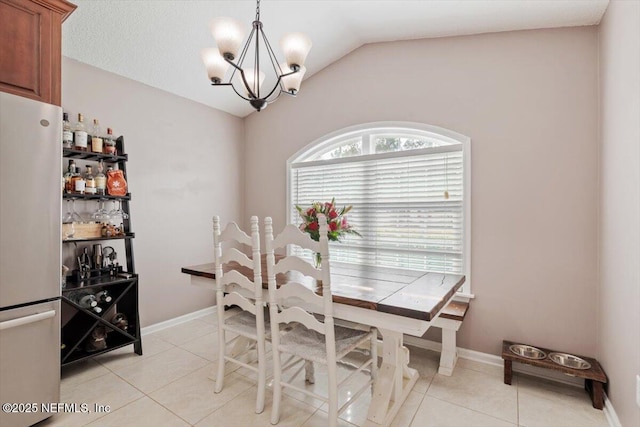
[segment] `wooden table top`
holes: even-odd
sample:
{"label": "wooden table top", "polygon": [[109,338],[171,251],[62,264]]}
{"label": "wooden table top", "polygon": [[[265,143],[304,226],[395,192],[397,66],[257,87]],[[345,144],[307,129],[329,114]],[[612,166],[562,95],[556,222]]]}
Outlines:
{"label": "wooden table top", "polygon": [[[339,263],[331,263],[331,288],[334,302],[427,321],[432,320],[461,286],[465,280],[465,276],[461,275],[423,272],[418,271]],[[215,280],[215,263],[208,263],[194,266],[184,267],[180,270],[186,274]],[[295,280],[311,287],[318,288],[316,280],[295,273]],[[277,284],[283,284],[293,279],[291,274],[276,276]],[[237,269],[252,278],[252,270],[237,268],[229,264],[229,269]],[[267,288],[266,262],[263,262],[263,287]]]}

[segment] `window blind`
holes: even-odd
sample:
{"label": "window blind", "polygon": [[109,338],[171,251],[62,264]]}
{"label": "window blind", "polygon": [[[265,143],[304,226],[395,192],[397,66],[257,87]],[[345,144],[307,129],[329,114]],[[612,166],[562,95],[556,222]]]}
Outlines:
{"label": "window blind", "polygon": [[331,243],[331,256],[333,261],[463,274],[463,161],[462,146],[450,146],[408,151],[392,155],[384,154],[308,162],[301,162],[291,165],[291,216],[298,225],[301,221],[294,206],[308,207],[315,201],[327,202],[335,197],[337,206],[353,205],[353,209],[347,214],[349,222],[363,237],[348,235],[339,243]]}

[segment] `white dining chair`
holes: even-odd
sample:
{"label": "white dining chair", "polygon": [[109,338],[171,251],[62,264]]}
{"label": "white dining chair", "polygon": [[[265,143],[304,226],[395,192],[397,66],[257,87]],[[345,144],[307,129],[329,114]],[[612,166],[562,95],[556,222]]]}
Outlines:
{"label": "white dining chair", "polygon": [[[316,242],[294,225],[287,225],[279,235],[274,238],[271,218],[265,218],[265,241],[271,327],[274,372],[271,423],[277,424],[280,417],[280,406],[283,387],[291,389],[329,403],[329,426],[335,427],[340,413],[374,383],[377,372],[377,332],[374,327],[360,330],[334,325],[329,252],[327,234],[328,227],[324,215],[319,215],[320,240]],[[282,373],[293,365],[283,366],[282,355],[293,356],[307,361],[327,365],[328,392],[322,395],[283,380]],[[337,381],[337,363],[358,347],[368,347],[367,356],[339,385]],[[290,255],[275,262],[275,250],[292,244],[321,254],[321,265],[318,269],[300,256]],[[353,390],[348,400],[338,408],[338,387],[349,384],[355,375],[368,368],[370,377],[358,390]],[[276,279],[277,274],[286,274],[286,283],[277,284]],[[283,324],[290,325],[285,334],[280,331]],[[349,360],[351,367],[354,362]]]}
{"label": "white dining chair", "polygon": [[[216,287],[216,299],[218,322],[218,360],[215,393],[221,392],[224,386],[225,363],[230,362],[246,368],[256,373],[258,382],[255,412],[260,414],[264,409],[266,373],[265,331],[269,329],[268,320],[265,320],[265,306],[263,298],[259,227],[257,216],[251,217],[251,237],[242,231],[235,222],[230,223],[221,232],[219,216],[215,216],[213,220],[215,277]],[[252,259],[233,246],[237,243],[251,247]],[[247,358],[254,348],[257,352],[258,365],[250,364]],[[240,310],[224,310],[230,306],[238,306]],[[227,340],[227,334],[234,336]]]}

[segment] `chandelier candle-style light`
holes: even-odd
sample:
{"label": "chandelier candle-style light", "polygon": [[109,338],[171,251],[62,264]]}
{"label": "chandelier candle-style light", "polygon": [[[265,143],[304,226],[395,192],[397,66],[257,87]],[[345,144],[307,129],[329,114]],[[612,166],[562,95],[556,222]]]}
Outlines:
{"label": "chandelier candle-style light", "polygon": [[[280,43],[286,61],[279,64],[271,46],[263,30],[263,25],[260,19],[260,0],[257,0],[256,17],[252,24],[252,29],[244,46],[242,44],[246,31],[241,22],[231,18],[217,18],[211,21],[211,30],[218,48],[203,49],[202,55],[211,84],[215,86],[231,86],[238,96],[248,101],[258,111],[262,110],[270,103],[276,100],[282,92],[295,97],[300,87],[301,81],[306,71],[304,63],[312,44],[310,40],[306,35],[299,33],[291,33],[284,36]],[[266,75],[260,68],[260,60],[261,46],[268,55],[277,80],[273,88],[267,92],[261,90],[261,86],[265,79]],[[251,46],[253,41],[254,61],[253,68],[243,68],[244,63]],[[230,64],[233,70],[227,82],[223,83],[225,75]],[[237,72],[240,79],[233,80]],[[240,90],[235,86],[241,86]]]}

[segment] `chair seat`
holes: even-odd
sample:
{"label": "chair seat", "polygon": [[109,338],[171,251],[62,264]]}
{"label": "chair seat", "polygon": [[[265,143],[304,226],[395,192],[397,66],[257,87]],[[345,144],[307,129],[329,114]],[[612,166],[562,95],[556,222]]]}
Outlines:
{"label": "chair seat", "polygon": [[[239,313],[225,319],[225,322],[223,328],[228,331],[257,341],[256,316],[246,311],[240,311]],[[269,313],[267,309],[265,309],[264,319],[265,325],[265,338],[270,339],[271,332],[270,325]]]}
{"label": "chair seat", "polygon": [[[280,337],[280,343],[279,347],[280,351],[304,358],[318,363],[327,364],[327,359],[325,335],[319,333],[300,324],[297,324],[289,331]],[[335,334],[336,356],[338,361],[363,343],[371,339],[371,332],[342,327],[335,325]]]}

